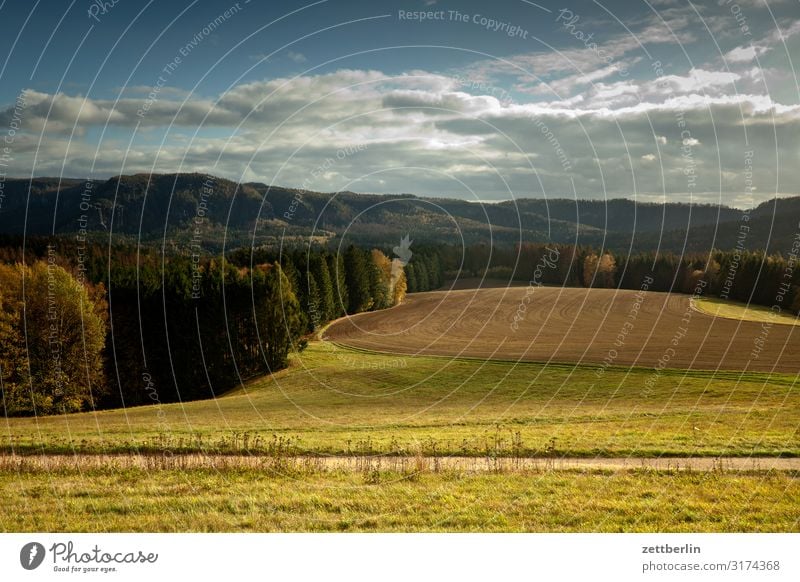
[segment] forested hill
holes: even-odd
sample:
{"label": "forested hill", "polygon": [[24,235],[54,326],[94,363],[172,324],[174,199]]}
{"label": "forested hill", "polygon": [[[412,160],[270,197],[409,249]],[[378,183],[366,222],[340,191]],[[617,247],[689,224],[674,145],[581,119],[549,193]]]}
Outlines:
{"label": "forested hill", "polygon": [[85,231],[105,237],[112,232],[116,240],[181,243],[198,242],[210,250],[249,244],[266,245],[313,239],[319,242],[354,242],[366,245],[388,246],[406,235],[419,242],[448,243],[463,240],[465,244],[482,243],[554,242],[606,246],[616,250],[702,250],[734,248],[740,240],[742,223],[751,227],[743,242],[744,248],[786,252],[800,222],[800,197],[767,202],[752,210],[746,223],[742,221],[742,211],[724,206],[674,203],[657,204],[621,199],[608,200],[528,199],[487,204],[451,199],[418,197],[410,194],[388,195],[310,192],[255,183],[240,184],[204,174],[137,174],[98,181],[46,178],[5,181],[0,202],[0,234],[71,234]]}
{"label": "forested hill", "polygon": [[[658,247],[675,252],[705,252],[712,248],[730,250],[738,247],[749,250],[767,250],[771,253],[789,254],[794,247],[796,237],[800,235],[800,196],[769,200],[746,212],[736,211],[732,219],[709,225],[693,224],[690,229],[676,228],[659,233],[654,231],[637,233],[634,247],[639,250],[651,250]],[[608,240],[609,246],[621,250],[626,243],[630,244],[630,238],[613,233]]]}

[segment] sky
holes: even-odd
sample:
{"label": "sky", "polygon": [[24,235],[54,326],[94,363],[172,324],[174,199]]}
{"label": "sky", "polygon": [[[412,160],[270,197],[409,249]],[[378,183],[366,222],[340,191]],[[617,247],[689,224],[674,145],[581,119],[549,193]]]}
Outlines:
{"label": "sky", "polygon": [[403,193],[484,201],[532,197],[675,201],[749,207],[774,197],[800,194],[800,88],[795,63],[800,64],[800,0],[639,0],[599,2],[500,0],[490,2],[441,0],[276,2],[213,0],[175,2],[131,0],[0,0],[0,177],[57,176],[99,179],[132,173],[201,172],[232,179],[320,191]]}

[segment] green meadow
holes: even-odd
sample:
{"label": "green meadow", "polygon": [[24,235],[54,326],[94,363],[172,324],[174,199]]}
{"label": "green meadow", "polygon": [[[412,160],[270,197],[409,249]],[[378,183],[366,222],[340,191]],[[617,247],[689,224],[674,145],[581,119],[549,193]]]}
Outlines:
{"label": "green meadow", "polygon": [[658,532],[800,531],[800,478],[791,472],[736,473],[721,472],[593,471],[551,471],[498,474],[470,474],[451,472],[413,474],[345,472],[266,473],[255,469],[205,470],[155,470],[75,469],[54,472],[25,471],[0,473],[0,531],[139,531],[143,532],[226,531],[378,531],[573,532],[582,531],[627,532]]}
{"label": "green meadow", "polygon": [[[312,342],[282,373],[246,382],[238,389],[211,400],[48,417],[7,419],[2,431],[0,477],[0,530],[5,531],[672,531],[799,531],[800,480],[793,470],[657,470],[643,467],[614,470],[548,468],[547,459],[561,457],[797,456],[800,452],[796,376],[666,370],[645,390],[653,370],[608,368],[601,375],[596,367],[388,355],[348,349],[328,342]],[[433,456],[468,456],[483,467],[493,459],[511,460],[496,470],[439,469]],[[349,469],[317,462],[321,455],[346,455],[357,460]],[[513,458],[542,457],[543,465],[514,467]],[[141,462],[124,463],[95,456],[100,453],[115,454]],[[389,455],[376,463],[372,455]]]}
{"label": "green meadow", "polygon": [[14,418],[4,421],[0,445],[6,453],[154,453],[177,452],[357,455],[364,454],[491,456],[799,456],[800,401],[796,375],[664,370],[650,387],[645,383],[655,375],[652,369],[607,368],[601,375],[595,367],[427,357],[408,357],[357,351],[326,342],[312,342],[304,352],[294,356],[287,371],[246,382],[238,389],[211,400],[37,418]]}

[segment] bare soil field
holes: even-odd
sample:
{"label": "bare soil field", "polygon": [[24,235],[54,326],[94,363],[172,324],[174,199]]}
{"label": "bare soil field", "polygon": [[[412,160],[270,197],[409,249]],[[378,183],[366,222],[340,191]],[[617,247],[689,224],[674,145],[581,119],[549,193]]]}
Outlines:
{"label": "bare soil field", "polygon": [[388,310],[361,314],[335,322],[323,333],[323,339],[358,348],[385,352],[560,363],[671,368],[701,370],[737,370],[792,373],[800,373],[800,326],[762,323],[710,316],[695,309],[689,295],[625,290],[542,287],[508,287],[427,292],[409,295],[403,304]]}

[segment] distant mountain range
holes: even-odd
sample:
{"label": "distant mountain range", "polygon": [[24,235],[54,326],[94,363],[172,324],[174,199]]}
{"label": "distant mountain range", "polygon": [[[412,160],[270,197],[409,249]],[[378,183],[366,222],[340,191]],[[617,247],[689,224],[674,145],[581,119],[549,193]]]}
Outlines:
{"label": "distant mountain range", "polygon": [[530,199],[484,204],[452,199],[418,197],[410,194],[392,195],[311,192],[256,183],[241,184],[202,174],[138,174],[91,182],[85,180],[46,178],[5,181],[0,200],[0,234],[71,235],[86,232],[88,236],[125,242],[165,243],[175,246],[197,243],[210,250],[248,245],[295,244],[313,237],[319,243],[353,242],[388,247],[407,235],[416,242],[457,244],[539,242],[579,243],[628,250],[706,251],[712,247],[730,250],[741,238],[744,248],[788,252],[800,221],[800,196],[768,201],[747,212],[725,206],[645,203],[624,199],[604,200]]}

